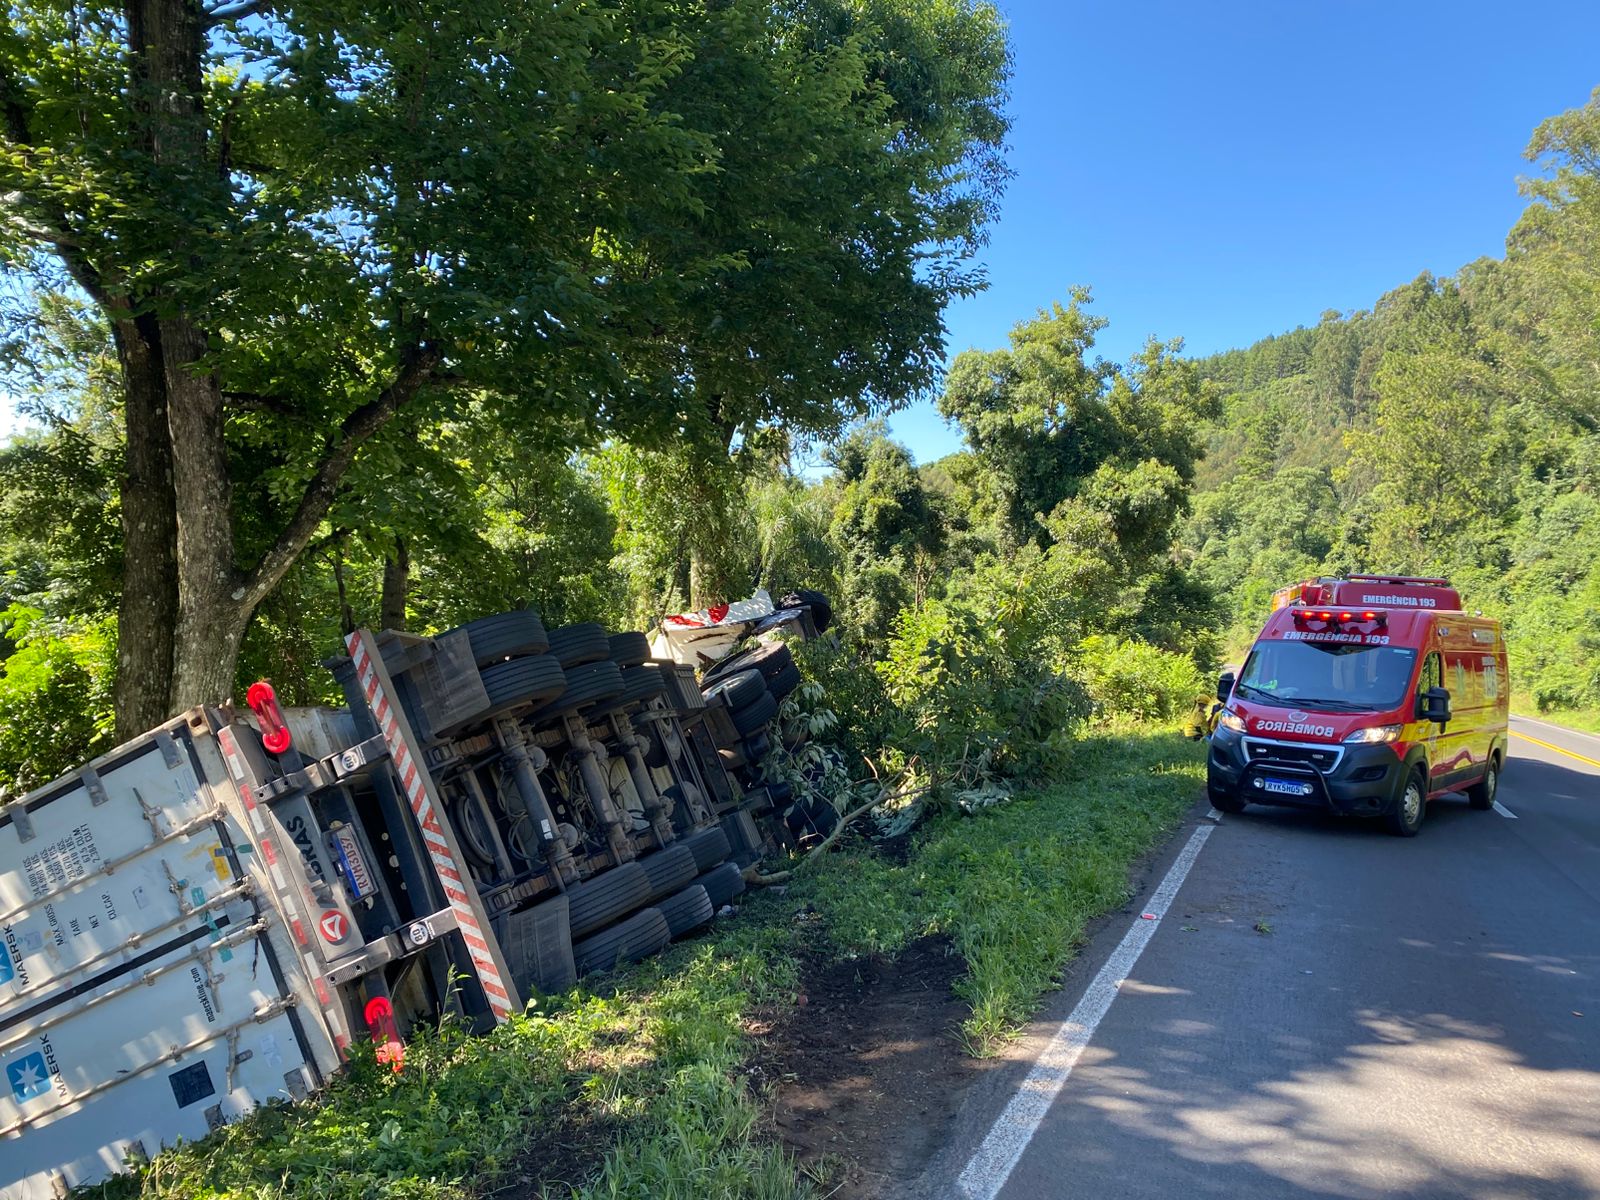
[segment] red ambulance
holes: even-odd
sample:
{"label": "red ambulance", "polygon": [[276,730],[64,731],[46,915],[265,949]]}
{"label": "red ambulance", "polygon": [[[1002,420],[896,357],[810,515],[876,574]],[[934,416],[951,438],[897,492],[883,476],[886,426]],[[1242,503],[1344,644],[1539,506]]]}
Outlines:
{"label": "red ambulance", "polygon": [[1459,593],[1445,579],[1355,575],[1306,581],[1275,593],[1273,611],[1239,672],[1221,676],[1217,697],[1225,704],[1210,742],[1207,790],[1216,809],[1238,813],[1250,802],[1383,818],[1393,833],[1410,837],[1419,830],[1427,802],[1449,792],[1464,791],[1473,808],[1491,809],[1507,751],[1509,704],[1506,649],[1498,621],[1462,611]]}

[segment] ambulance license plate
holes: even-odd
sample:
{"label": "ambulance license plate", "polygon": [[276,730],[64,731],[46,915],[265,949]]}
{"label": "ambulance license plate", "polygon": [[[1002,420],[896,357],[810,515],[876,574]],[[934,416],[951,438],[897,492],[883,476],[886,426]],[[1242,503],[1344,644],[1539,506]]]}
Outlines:
{"label": "ambulance license plate", "polygon": [[1310,793],[1309,786],[1301,782],[1268,777],[1264,782],[1264,789],[1269,792],[1291,795],[1305,795]]}

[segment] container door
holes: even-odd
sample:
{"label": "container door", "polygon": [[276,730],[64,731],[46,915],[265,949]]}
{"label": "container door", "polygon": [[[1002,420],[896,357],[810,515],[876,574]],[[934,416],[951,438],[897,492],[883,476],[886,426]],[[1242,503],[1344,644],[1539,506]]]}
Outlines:
{"label": "container door", "polygon": [[105,1177],[131,1153],[151,1154],[181,1138],[191,1140],[271,1099],[301,1096],[319,1081],[267,932],[273,919],[240,866],[241,831],[232,827],[202,774],[189,727],[180,719],[119,749],[82,772],[15,802],[0,818],[0,1124],[0,1200],[32,1200]]}

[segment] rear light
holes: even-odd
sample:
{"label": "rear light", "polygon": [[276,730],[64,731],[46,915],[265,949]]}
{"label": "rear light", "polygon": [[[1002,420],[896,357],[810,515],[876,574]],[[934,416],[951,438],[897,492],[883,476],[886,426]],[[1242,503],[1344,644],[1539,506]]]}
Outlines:
{"label": "rear light", "polygon": [[250,686],[246,695],[247,704],[257,718],[261,729],[262,745],[272,754],[281,755],[292,746],[292,735],[288,727],[272,686],[267,681],[258,681]]}
{"label": "rear light", "polygon": [[381,1064],[387,1063],[396,1074],[403,1068],[405,1049],[399,1033],[391,1002],[386,997],[378,996],[368,1001],[364,1010],[364,1017],[376,1049],[377,1061]]}

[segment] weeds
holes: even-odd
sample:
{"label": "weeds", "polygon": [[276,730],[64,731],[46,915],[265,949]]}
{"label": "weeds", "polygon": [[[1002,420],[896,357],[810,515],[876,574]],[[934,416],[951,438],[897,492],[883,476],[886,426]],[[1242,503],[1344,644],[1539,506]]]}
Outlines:
{"label": "weeds", "polygon": [[[804,1170],[760,1132],[761,1109],[739,1076],[749,1049],[743,1024],[756,1007],[791,1004],[798,982],[795,955],[806,929],[821,926],[839,953],[893,952],[922,933],[948,933],[970,968],[958,989],[973,1009],[961,1032],[970,1053],[989,1054],[1038,1006],[1092,918],[1127,898],[1129,865],[1175,822],[1199,789],[1200,752],[1178,735],[1127,730],[1084,738],[1062,783],[974,816],[941,815],[920,832],[904,865],[887,863],[862,846],[834,855],[786,892],[748,897],[741,918],[663,956],[544,1003],[479,1039],[452,1025],[412,1038],[401,1074],[381,1070],[365,1048],[317,1104],[269,1107],[197,1144],[180,1146],[96,1190],[101,1200],[476,1200],[490,1195],[542,1200],[808,1200],[841,1165],[815,1164]],[[797,923],[794,912],[810,905],[821,919]]]}
{"label": "weeds", "polygon": [[892,954],[915,937],[939,932],[950,936],[970,969],[957,989],[973,1008],[961,1031],[969,1053],[992,1055],[1036,1009],[1093,918],[1127,899],[1129,865],[1175,823],[1191,802],[1204,776],[1200,750],[1176,734],[1123,730],[1083,737],[1062,782],[1005,806],[968,817],[942,815],[917,835],[916,847],[903,865],[890,864],[861,849],[837,856],[803,883],[799,893],[827,917],[832,939],[846,952]]}

